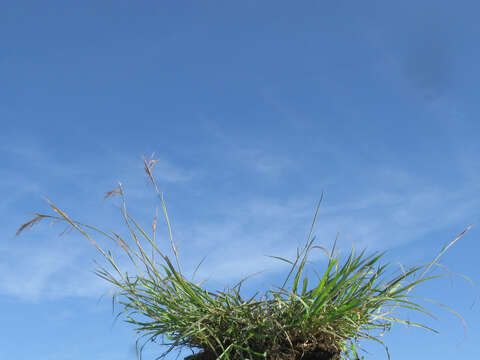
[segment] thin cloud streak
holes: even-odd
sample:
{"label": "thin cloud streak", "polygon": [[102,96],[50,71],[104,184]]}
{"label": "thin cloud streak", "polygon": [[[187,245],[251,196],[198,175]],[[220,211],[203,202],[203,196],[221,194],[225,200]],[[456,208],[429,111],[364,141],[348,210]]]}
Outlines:
{"label": "thin cloud streak", "polygon": [[[279,271],[285,268],[283,263],[264,257],[263,253],[289,258],[295,258],[295,249],[304,245],[309,226],[313,216],[314,208],[309,209],[312,202],[307,200],[279,206],[273,202],[260,203],[252,201],[248,205],[238,207],[231,215],[232,220],[228,220],[223,223],[188,224],[188,229],[177,229],[178,239],[189,239],[188,243],[180,247],[180,252],[185,251],[183,258],[190,259],[201,254],[209,255],[197,274],[197,279],[201,280],[208,277],[212,280],[231,284],[232,280],[238,281],[245,276],[263,270]],[[318,243],[329,248],[332,244],[341,225],[339,246],[349,249],[353,242],[357,248],[367,247],[371,250],[383,250],[421,239],[431,233],[462,222],[479,205],[477,200],[471,200],[471,194],[467,192],[450,193],[438,189],[419,191],[402,195],[394,192],[368,195],[346,204],[333,206],[326,205],[320,210],[315,232]],[[312,254],[311,260],[324,256]],[[270,213],[266,212],[262,213],[261,209],[272,209]]]}
{"label": "thin cloud streak", "polygon": [[[185,219],[176,219],[175,236],[185,274],[190,276],[204,255],[209,255],[197,273],[195,281],[210,280],[229,286],[248,275],[261,271],[266,271],[263,276],[285,270],[285,263],[263,256],[271,255],[294,259],[297,247],[303,247],[314,214],[314,203],[308,199],[286,201],[282,203],[267,199],[251,199],[242,204],[222,204],[230,209],[229,216],[223,220],[204,223],[193,223]],[[368,194],[349,203],[334,205],[324,204],[320,210],[316,226],[317,243],[330,248],[341,225],[340,246],[348,248],[354,243],[357,248],[367,247],[371,250],[386,249],[420,239],[428,234],[464,220],[479,204],[468,191],[448,192],[438,188],[413,191],[404,194],[384,191],[378,194]],[[78,269],[93,269],[92,262],[85,260],[86,252],[87,244],[83,244],[79,251],[70,250],[65,253],[65,246],[50,240],[47,249],[37,248],[22,251],[7,249],[2,250],[4,259],[21,259],[14,272],[11,261],[2,262],[0,270],[0,291],[5,294],[31,300],[59,298],[70,296],[98,296],[105,293],[107,287],[98,279],[93,279],[93,274]],[[324,253],[312,253],[311,260],[326,258]],[[125,259],[120,262],[120,268],[131,267]],[[68,239],[69,244],[78,243],[84,239]],[[158,239],[161,248],[169,242]]]}
{"label": "thin cloud streak", "polygon": [[[316,200],[303,197],[287,198],[279,201],[260,195],[251,195],[240,203],[232,199],[222,199],[221,203],[210,203],[211,220],[198,222],[180,215],[173,219],[175,239],[179,247],[181,263],[189,277],[204,255],[209,255],[196,274],[196,281],[209,279],[229,286],[248,275],[265,270],[258,278],[285,270],[286,263],[264,256],[271,255],[294,259],[297,247],[303,247],[314,213]],[[386,249],[420,239],[430,233],[461,222],[476,219],[467,219],[479,205],[471,187],[453,191],[439,186],[433,187],[401,170],[391,168],[372,171],[379,182],[377,191],[362,194],[341,203],[331,204],[328,195],[320,210],[316,226],[317,244],[330,248],[340,228],[340,247],[350,248],[353,242],[357,248],[367,247],[371,250]],[[36,301],[73,296],[101,296],[109,287],[91,273],[94,268],[91,259],[95,253],[84,240],[68,234],[63,240],[75,246],[66,249],[64,244],[45,236],[42,228],[37,228],[34,237],[46,238],[40,242],[30,237],[21,238],[26,247],[15,248],[8,243],[2,246],[0,255],[5,260],[0,263],[0,292],[26,300]],[[123,159],[125,166],[122,172],[127,187],[127,199],[138,205],[138,201],[153,197],[147,189],[141,163]],[[162,160],[154,170],[156,176],[175,183],[190,182],[193,187],[200,178],[198,170],[186,171]],[[16,180],[22,185],[5,200],[11,204],[15,197],[36,194],[43,185],[19,173]],[[45,167],[45,172],[61,171],[62,165],[37,152],[29,161],[39,161],[36,166]],[[278,175],[280,170],[287,171],[288,161],[282,162],[275,168],[275,156],[264,155],[272,165],[270,175]],[[103,218],[104,229],[118,229],[118,217],[112,218],[107,213],[107,219]],[[244,157],[242,162],[237,157],[237,163],[248,164],[259,151],[236,152]],[[94,211],[88,208],[88,219],[102,219],[101,208]],[[119,259],[120,268],[133,273],[127,259]],[[169,250],[167,241],[159,235],[160,248]],[[12,187],[12,181],[1,180],[0,187]],[[311,260],[324,258],[324,254],[312,253]],[[64,174],[68,174],[66,181],[75,176],[67,167]],[[81,187],[99,188],[91,183]],[[19,217],[14,214],[6,218],[11,220]],[[69,195],[60,196],[65,201]],[[80,210],[86,206],[79,203]],[[106,244],[107,249],[115,244]]]}

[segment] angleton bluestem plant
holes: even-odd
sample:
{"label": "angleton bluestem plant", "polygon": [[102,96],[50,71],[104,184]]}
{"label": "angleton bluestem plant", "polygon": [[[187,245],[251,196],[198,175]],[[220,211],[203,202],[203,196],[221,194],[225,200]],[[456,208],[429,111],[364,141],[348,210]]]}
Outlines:
{"label": "angleton bluestem plant", "polygon": [[[212,293],[192,282],[196,272],[203,261],[197,266],[190,281],[185,278],[182,272],[163,195],[158,188],[151,170],[158,160],[143,158],[145,170],[159,198],[176,262],[176,268],[169,257],[164,255],[156,245],[157,217],[153,222],[152,235],[148,234],[127,211],[124,190],[121,185],[106,194],[106,198],[116,194],[121,197],[123,219],[131,236],[130,241],[115,233],[109,233],[71,219],[66,213],[47,200],[55,215],[36,214],[31,220],[20,227],[17,234],[44,219],[64,221],[91,242],[112,267],[111,272],[99,265],[96,274],[113,285],[117,290],[112,297],[124,308],[116,316],[125,315],[125,321],[134,325],[138,335],[137,352],[141,357],[143,347],[150,341],[171,347],[156,359],[163,357],[175,348],[187,347],[202,349],[200,353],[187,357],[205,360],[224,359],[230,360],[253,359],[283,360],[308,359],[359,359],[356,346],[361,339],[374,340],[384,345],[389,358],[388,347],[379,339],[395,322],[434,330],[424,325],[408,321],[396,316],[393,310],[406,309],[431,315],[424,307],[412,301],[408,293],[420,283],[445,275],[425,276],[447,249],[455,243],[470,227],[466,228],[459,236],[442,249],[431,263],[404,270],[396,276],[384,277],[389,264],[379,264],[383,253],[365,254],[365,250],[357,254],[353,249],[344,260],[335,251],[335,243],[331,252],[320,246],[313,246],[314,238],[312,234],[321,201],[319,202],[305,247],[299,252],[295,261],[272,256],[291,265],[291,269],[282,287],[276,291],[270,290],[261,299],[243,299],[239,293],[244,279],[232,288]],[[318,248],[327,253],[329,260],[325,270],[311,288],[308,277],[301,277],[311,248]],[[93,238],[92,234],[101,235],[111,240],[123,250],[137,270],[137,274],[131,275],[120,270],[110,250],[104,250]],[[295,270],[291,291],[284,288]],[[138,343],[141,338],[147,338],[139,351]],[[170,342],[157,342],[160,336]],[[382,334],[376,335],[371,333],[380,330]],[[148,244],[148,253],[144,246],[141,242]]]}

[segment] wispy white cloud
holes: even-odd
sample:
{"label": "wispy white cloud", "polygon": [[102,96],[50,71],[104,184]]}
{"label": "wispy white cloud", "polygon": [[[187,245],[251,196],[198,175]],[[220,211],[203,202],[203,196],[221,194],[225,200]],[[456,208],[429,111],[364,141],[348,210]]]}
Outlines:
{"label": "wispy white cloud", "polygon": [[224,130],[216,123],[212,121],[204,121],[203,126],[210,136],[222,150],[221,156],[230,164],[234,164],[238,167],[254,173],[260,175],[271,177],[277,177],[295,168],[295,164],[292,158],[285,155],[281,155],[267,151],[260,145],[250,143],[244,139],[241,140],[233,135],[228,133]]}
{"label": "wispy white cloud", "polygon": [[[91,161],[88,165],[61,161],[51,156],[37,141],[28,144],[20,142],[19,144],[2,143],[0,150],[6,159],[13,163],[7,169],[0,169],[0,192],[2,196],[0,224],[2,225],[0,249],[0,292],[26,300],[37,301],[72,296],[101,296],[108,288],[104,282],[92,275],[92,254],[86,240],[70,235],[63,236],[62,241],[56,240],[63,227],[59,227],[54,231],[47,231],[41,226],[32,233],[23,235],[15,240],[14,235],[19,226],[28,219],[25,213],[30,212],[49,212],[49,207],[43,201],[42,197],[47,196],[65,211],[64,204],[70,204],[67,213],[83,214],[83,218],[78,220],[95,221],[92,225],[98,225],[97,220],[100,216],[107,230],[114,221],[114,214],[106,210],[102,204],[104,192],[116,186],[115,180],[123,180],[128,186],[127,192],[129,197],[138,200],[146,199],[151,194],[146,190],[148,184],[143,174],[143,165],[139,155],[136,160],[122,158],[120,154],[108,158],[108,163],[103,163],[100,158]],[[194,172],[172,165],[167,159],[161,159],[154,170],[159,183],[179,183],[190,181],[195,177]],[[80,190],[80,194],[67,189]],[[116,174],[120,175],[118,179],[112,179]],[[92,192],[96,194],[96,198],[92,199]]]}
{"label": "wispy white cloud", "polygon": [[259,149],[237,149],[234,154],[239,164],[240,163],[245,167],[250,169],[260,174],[273,177],[279,176],[286,171],[288,171],[293,165],[293,161],[286,157],[273,156]]}
{"label": "wispy white cloud", "polygon": [[[209,210],[213,214],[210,220],[200,222],[180,216],[173,219],[175,237],[180,250],[180,258],[186,275],[190,275],[204,255],[209,255],[196,276],[197,281],[209,279],[229,287],[249,274],[264,270],[266,275],[286,270],[287,264],[263,255],[274,255],[291,259],[295,257],[297,247],[303,247],[315,210],[316,200],[302,196],[274,199],[258,194],[253,194],[239,203],[234,199],[227,198],[218,203],[209,203]],[[401,169],[375,169],[372,174],[377,180],[378,190],[367,189],[350,199],[332,204],[327,196],[319,214],[316,227],[317,242],[329,248],[341,226],[340,246],[349,247],[354,242],[357,247],[367,247],[371,250],[391,248],[426,236],[430,233],[454,225],[476,219],[468,219],[480,205],[473,188],[451,189],[424,183]],[[94,269],[91,259],[95,253],[90,244],[74,235],[68,235],[59,242],[39,228],[33,234],[44,239],[39,243],[31,234],[22,239],[22,247],[10,241],[0,246],[0,292],[26,300],[39,300],[74,296],[100,296],[108,290],[108,286],[89,271]],[[134,163],[132,159],[123,170],[129,184],[127,195],[139,198],[148,197],[141,161]],[[155,175],[161,177],[162,172],[169,172],[171,181],[191,181],[194,186],[197,178],[187,171],[164,162]],[[37,192],[42,187],[27,175],[17,174],[19,183],[24,182],[26,191]],[[48,172],[51,166],[61,172],[61,166],[38,154],[41,165]],[[88,218],[97,221],[103,211],[98,207],[93,210],[89,208]],[[312,253],[311,261],[326,258],[323,252]],[[163,250],[170,245],[166,238],[158,236]],[[8,216],[9,222],[21,218],[15,213]],[[6,188],[14,184],[4,180],[0,185]],[[130,265],[121,258],[120,268]],[[12,234],[2,234],[9,239],[14,232],[11,227]],[[110,219],[101,219],[101,223],[109,223]],[[273,162],[274,155],[266,157]],[[61,199],[68,200],[67,196],[62,194]]]}
{"label": "wispy white cloud", "polygon": [[[196,274],[196,281],[209,279],[229,287],[248,275],[261,271],[267,271],[257,278],[280,271],[285,271],[287,264],[263,255],[272,255],[295,259],[297,247],[303,247],[315,209],[315,203],[310,199],[294,199],[283,201],[263,198],[257,199],[251,198],[240,204],[223,204],[219,212],[224,212],[223,205],[229,208],[228,216],[220,220],[198,223],[183,219],[177,219],[175,231],[177,244],[179,248],[182,266],[186,275],[190,275],[203,256],[209,255]],[[463,223],[479,204],[468,191],[451,192],[441,188],[412,189],[405,193],[385,190],[376,194],[368,193],[349,202],[333,205],[324,204],[320,211],[316,227],[317,243],[330,248],[341,225],[340,246],[349,248],[353,242],[360,248],[367,247],[371,250],[385,249],[419,239],[434,231],[443,229],[453,224]],[[16,249],[2,249],[0,292],[26,299],[60,298],[66,296],[98,296],[105,293],[108,287],[84,268],[93,268],[85,259],[87,244],[79,250],[67,249],[58,242],[50,242],[48,248]],[[326,257],[323,252],[312,253],[312,262]],[[163,238],[161,248],[170,244]],[[121,267],[128,264],[123,261]]]}
{"label": "wispy white cloud", "polygon": [[[92,184],[97,184],[99,180],[103,181],[117,174],[123,178],[138,174],[143,167],[140,153],[133,156],[99,146],[102,151],[97,158],[88,157],[84,158],[78,157],[75,161],[59,160],[55,155],[50,153],[45,145],[33,140],[18,141],[14,144],[5,142],[0,145],[0,152],[18,165],[9,167],[9,173],[12,173],[23,180],[22,185],[34,185],[38,189],[38,179],[32,176],[30,172],[41,170],[43,174],[55,179],[65,179],[72,183],[85,186]],[[197,174],[195,169],[187,169],[174,165],[163,156],[156,157],[159,161],[154,169],[156,177],[160,181],[175,183],[185,182],[194,179]],[[144,154],[148,157],[151,154]]]}
{"label": "wispy white cloud", "polygon": [[[231,216],[222,223],[212,222],[200,224],[189,224],[177,232],[179,239],[188,239],[188,244],[183,245],[187,258],[197,257],[199,262],[198,254],[209,254],[198,275],[198,279],[206,278],[228,284],[255,272],[264,270],[276,272],[285,269],[285,263],[264,257],[264,254],[279,256],[291,259],[295,257],[295,248],[304,246],[307,233],[313,216],[315,204],[311,200],[304,199],[280,204],[272,200],[251,201],[231,212]],[[367,247],[371,250],[382,250],[401,245],[416,240],[420,240],[431,233],[459,223],[459,232],[473,219],[469,218],[479,204],[479,200],[473,199],[468,191],[450,192],[440,188],[432,189],[423,188],[406,192],[384,191],[378,194],[368,193],[347,203],[336,205],[325,205],[320,210],[315,231],[317,242],[328,248],[332,245],[338,230],[340,229],[340,246],[349,248],[353,242],[359,248]],[[311,260],[325,257],[324,253],[312,254]],[[440,239],[439,248],[450,238]]]}
{"label": "wispy white cloud", "polygon": [[[0,291],[5,294],[17,297],[22,300],[36,302],[42,300],[48,300],[71,296],[100,296],[106,289],[106,285],[94,278],[87,279],[92,275],[88,271],[88,266],[83,260],[82,246],[66,246],[58,241],[48,240],[47,244],[33,243],[27,240],[24,244],[0,250]],[[25,246],[28,242],[31,246]]]}

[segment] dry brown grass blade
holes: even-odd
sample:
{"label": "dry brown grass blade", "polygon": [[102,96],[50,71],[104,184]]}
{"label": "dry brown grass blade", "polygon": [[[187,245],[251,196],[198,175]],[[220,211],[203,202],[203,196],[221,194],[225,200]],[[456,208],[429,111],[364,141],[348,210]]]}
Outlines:
{"label": "dry brown grass blade", "polygon": [[[158,220],[158,206],[155,211],[155,217],[152,224],[152,231],[153,229],[152,235],[152,239],[154,245],[156,241],[157,222]],[[155,252],[153,246],[152,249],[152,263],[155,263]]]}
{"label": "dry brown grass blade", "polygon": [[464,229],[462,233],[461,233],[441,250],[440,252],[430,264],[425,269],[421,274],[420,277],[421,279],[426,274],[433,265],[437,263],[437,262],[444,253],[463,236],[466,232],[470,230],[472,226],[472,224],[470,224]]}
{"label": "dry brown grass blade", "polygon": [[106,258],[108,258],[106,254],[102,248],[81,228],[72,220],[70,218],[68,215],[58,208],[51,202],[46,198],[45,199],[45,200],[56,213],[58,214],[73,227],[77,230],[91,242]]}
{"label": "dry brown grass blade", "polygon": [[322,250],[326,253],[330,260],[331,258],[331,256],[329,252],[325,247],[317,245],[316,245],[311,248],[318,248]]}
{"label": "dry brown grass blade", "polygon": [[40,214],[34,214],[35,216],[29,221],[24,224],[17,230],[16,235],[17,236],[19,236],[25,229],[33,227],[33,226],[44,218],[45,218],[45,216]]}
{"label": "dry brown grass blade", "polygon": [[106,199],[112,196],[112,195],[121,194],[121,191],[118,189],[114,189],[116,190],[112,190],[107,192],[106,193],[104,197],[104,199]]}

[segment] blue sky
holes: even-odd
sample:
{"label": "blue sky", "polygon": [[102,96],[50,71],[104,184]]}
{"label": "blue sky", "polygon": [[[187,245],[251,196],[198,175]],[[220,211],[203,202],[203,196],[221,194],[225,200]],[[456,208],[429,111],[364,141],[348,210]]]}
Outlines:
{"label": "blue sky", "polygon": [[[48,212],[45,196],[75,219],[110,230],[121,229],[121,219],[112,201],[103,201],[103,194],[122,180],[133,214],[148,226],[157,204],[143,173],[141,155],[155,152],[160,160],[154,171],[167,202],[183,267],[189,275],[204,256],[208,255],[196,276],[211,290],[220,290],[257,271],[267,270],[244,285],[246,295],[281,285],[290,268],[264,254],[294,258],[297,247],[304,244],[320,193],[326,193],[316,226],[317,244],[330,247],[338,230],[342,249],[367,247],[369,251],[388,250],[387,259],[409,265],[428,261],[471,222],[475,226],[441,259],[453,272],[466,274],[479,284],[478,237],[480,167],[478,161],[480,60],[478,2],[408,1],[302,1],[202,1],[173,2],[127,1],[40,2],[3,1],[0,7],[0,120],[0,197],[0,311],[2,315],[0,358],[60,360],[134,360],[135,337],[131,327],[119,320],[114,325],[108,286],[94,275],[94,259],[100,260],[91,244],[74,233],[58,238],[63,226],[41,225],[15,239],[17,227],[29,219],[28,212]],[[457,277],[452,280],[445,278],[417,289],[415,294],[429,296],[460,312],[469,325],[466,339],[461,322],[446,310],[432,307],[439,318],[436,322],[414,314],[411,318],[439,329],[440,334],[399,326],[384,337],[393,359],[472,357],[478,353],[478,305],[470,307],[476,293],[465,279]],[[381,345],[363,343],[375,359],[387,358]],[[312,252],[311,269],[322,269],[326,258]],[[153,344],[144,352],[147,360],[167,349]],[[169,250],[167,231],[163,231],[164,249]]]}

